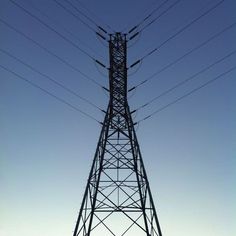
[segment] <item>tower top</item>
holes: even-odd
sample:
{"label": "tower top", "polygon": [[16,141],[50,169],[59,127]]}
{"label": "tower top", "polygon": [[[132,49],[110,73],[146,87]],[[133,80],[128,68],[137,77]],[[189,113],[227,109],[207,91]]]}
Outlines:
{"label": "tower top", "polygon": [[[110,112],[112,121],[120,128],[125,128],[126,120],[125,121],[126,107],[128,106],[127,97],[127,46],[126,35],[118,32],[117,33],[110,35],[109,45],[110,61],[109,78],[110,100],[110,107],[111,111]],[[122,127],[119,125],[123,123]]]}

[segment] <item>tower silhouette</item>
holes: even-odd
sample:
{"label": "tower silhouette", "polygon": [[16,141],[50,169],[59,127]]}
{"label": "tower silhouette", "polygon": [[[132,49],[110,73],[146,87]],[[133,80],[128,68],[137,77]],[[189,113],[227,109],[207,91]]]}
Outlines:
{"label": "tower silhouette", "polygon": [[74,236],[104,236],[108,235],[119,236],[128,236],[132,235],[139,236],[160,236],[162,235],[149,184],[143,162],[132,118],[127,99],[127,44],[126,35],[121,33],[115,33],[110,35],[109,46],[110,61],[109,78],[109,87],[110,97],[108,106],[102,127],[95,154],[84,195],[73,235]]}

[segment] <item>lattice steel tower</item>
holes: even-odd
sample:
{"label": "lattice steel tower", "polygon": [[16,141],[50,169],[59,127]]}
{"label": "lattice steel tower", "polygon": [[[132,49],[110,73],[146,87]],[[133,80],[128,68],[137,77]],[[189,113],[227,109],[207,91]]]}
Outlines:
{"label": "lattice steel tower", "polygon": [[73,236],[107,236],[111,235],[116,236],[160,236],[162,235],[149,184],[144,166],[127,99],[127,43],[126,36],[120,33],[110,34],[109,47],[110,56],[109,85],[110,99],[97,146],[93,162],[76,225]]}

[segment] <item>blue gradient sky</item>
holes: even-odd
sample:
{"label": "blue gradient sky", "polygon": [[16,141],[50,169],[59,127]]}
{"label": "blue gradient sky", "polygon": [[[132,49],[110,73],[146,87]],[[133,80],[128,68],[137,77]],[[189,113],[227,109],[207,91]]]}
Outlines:
{"label": "blue gradient sky", "polygon": [[[72,234],[101,127],[93,121],[0,68],[0,190],[0,236],[63,236]],[[163,233],[164,236],[232,236],[236,235],[236,190],[235,186],[236,170],[236,92],[235,71],[140,124],[137,132]],[[79,74],[0,22],[0,47],[53,78],[71,88],[103,108],[107,106],[108,98],[102,89],[85,79]],[[129,77],[130,87],[145,79],[152,74],[235,21],[236,4],[235,0],[227,0],[217,8],[174,39],[170,41],[157,52],[145,60],[137,72]],[[149,83],[142,86],[130,98],[131,110],[156,96],[176,83],[192,75],[235,49],[236,29],[234,27],[159,75]],[[4,20],[83,71],[103,85],[107,85],[108,80],[104,70],[98,69],[91,60],[7,0],[0,0],[0,18]],[[218,1],[192,0],[182,0],[179,4],[144,31],[138,41],[128,52],[128,65],[136,60],[168,38],[181,27],[199,15]],[[108,51],[90,30],[50,0],[18,0],[16,1],[93,55],[91,48],[101,55],[98,59],[108,64]],[[108,23],[117,31],[132,27],[158,4],[163,1],[105,0],[83,0],[84,5],[97,15],[102,20],[101,25]],[[0,51],[0,64],[12,70],[90,114],[100,121],[104,115],[88,105]],[[135,122],[171,101],[234,66],[236,61],[234,55],[180,88],[138,112]],[[74,39],[63,30],[60,25],[75,33],[89,48]],[[33,8],[31,3],[60,23],[55,24]],[[77,0],[69,0],[79,7]]]}

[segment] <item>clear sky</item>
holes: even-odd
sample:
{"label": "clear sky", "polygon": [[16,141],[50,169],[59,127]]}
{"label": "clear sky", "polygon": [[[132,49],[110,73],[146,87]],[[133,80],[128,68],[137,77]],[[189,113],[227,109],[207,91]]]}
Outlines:
{"label": "clear sky", "polygon": [[[98,123],[16,76],[21,76],[101,121],[105,115],[95,108],[13,58],[13,56],[81,95],[105,110],[109,98],[104,90],[72,68],[76,68],[103,86],[108,86],[107,71],[98,66],[74,44],[108,66],[108,49],[92,30],[51,0],[14,0],[32,14],[36,16],[70,41],[64,39],[8,0],[0,0],[0,66],[0,102],[0,236],[59,236],[72,235],[99,134],[101,128]],[[236,91],[236,71],[234,70],[175,104],[157,113],[139,125],[137,132],[163,234],[163,236],[236,236],[236,180]],[[150,104],[134,115],[134,120],[138,121],[194,89],[236,66],[236,54],[228,55],[235,51],[236,29],[235,25],[157,75],[130,94],[130,108],[135,109],[180,82],[189,78],[200,71],[218,61],[216,65],[203,72],[187,83]],[[129,88],[131,88],[231,25],[236,22],[236,0],[225,0],[220,5],[170,40],[148,57],[138,66],[129,71]],[[214,0],[181,0],[166,13],[144,30],[128,49],[128,66],[163,43],[163,42],[220,1]],[[95,26],[68,5],[68,1],[74,4],[84,13],[92,18],[99,25],[107,29],[107,24],[116,31],[128,30],[137,24],[164,0],[98,0],[57,0],[90,25]],[[167,5],[155,13],[150,20],[156,17],[176,1],[170,0]],[[23,32],[28,38],[15,31]],[[52,55],[62,58],[64,62]],[[15,75],[3,68],[13,71]],[[43,50],[42,46],[51,52]]]}

